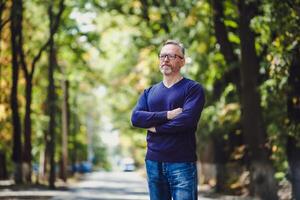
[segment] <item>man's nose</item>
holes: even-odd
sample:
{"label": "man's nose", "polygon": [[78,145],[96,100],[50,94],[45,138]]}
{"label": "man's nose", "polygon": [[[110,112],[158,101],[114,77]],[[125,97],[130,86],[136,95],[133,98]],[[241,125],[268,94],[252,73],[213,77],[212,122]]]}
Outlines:
{"label": "man's nose", "polygon": [[165,60],[169,61],[170,60],[168,55],[166,56],[165,56],[163,60],[165,61]]}

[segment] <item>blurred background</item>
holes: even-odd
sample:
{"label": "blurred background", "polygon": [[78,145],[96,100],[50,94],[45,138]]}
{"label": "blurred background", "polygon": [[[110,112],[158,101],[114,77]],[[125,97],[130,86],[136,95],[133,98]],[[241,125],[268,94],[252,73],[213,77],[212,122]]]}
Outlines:
{"label": "blurred background", "polygon": [[186,48],[186,65],[182,71],[184,76],[195,80],[203,85],[206,95],[206,102],[197,131],[199,178],[200,184],[213,188],[215,192],[239,195],[254,195],[266,199],[274,199],[276,195],[290,197],[292,188],[299,193],[300,189],[300,52],[300,0],[180,0],[52,0],[0,0],[0,179],[10,179],[16,184],[44,184],[53,189],[57,180],[66,181],[77,173],[85,173],[97,170],[121,170],[126,171],[143,170],[146,140],[145,130],[133,128],[130,121],[131,112],[139,96],[144,89],[161,80],[157,56],[163,42],[168,39],[180,40]]}

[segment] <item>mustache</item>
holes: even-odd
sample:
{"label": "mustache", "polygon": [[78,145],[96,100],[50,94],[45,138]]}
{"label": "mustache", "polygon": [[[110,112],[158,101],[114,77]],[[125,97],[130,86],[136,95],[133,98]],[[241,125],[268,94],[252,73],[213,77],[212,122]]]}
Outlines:
{"label": "mustache", "polygon": [[170,67],[172,66],[166,63],[164,63],[159,66],[161,67]]}

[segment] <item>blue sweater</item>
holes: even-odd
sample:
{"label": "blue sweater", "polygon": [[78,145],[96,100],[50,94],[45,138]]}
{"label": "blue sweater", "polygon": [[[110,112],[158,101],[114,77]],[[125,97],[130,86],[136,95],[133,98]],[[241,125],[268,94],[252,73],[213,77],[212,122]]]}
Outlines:
{"label": "blue sweater", "polygon": [[[163,162],[192,162],[197,160],[196,153],[196,142],[195,133],[197,126],[205,101],[204,92],[202,86],[198,83],[192,80],[184,78],[169,88],[165,87],[163,83],[161,82],[145,90],[139,99],[132,113],[131,119],[133,127],[146,128],[155,127],[156,133],[148,131],[147,136],[147,150],[146,159]],[[183,108],[183,112],[173,119],[168,121],[166,112],[179,107]]]}

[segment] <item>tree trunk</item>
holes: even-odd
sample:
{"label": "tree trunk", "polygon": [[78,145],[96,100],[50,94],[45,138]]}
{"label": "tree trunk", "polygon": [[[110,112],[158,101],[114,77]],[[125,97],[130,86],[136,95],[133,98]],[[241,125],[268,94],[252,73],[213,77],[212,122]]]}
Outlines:
{"label": "tree trunk", "polygon": [[[45,148],[43,154],[43,156],[41,156],[41,160],[40,160],[42,168],[41,173],[41,177],[45,178],[47,173],[48,173],[49,169],[48,171],[48,164],[50,159],[49,146],[50,145],[49,142],[49,127],[47,131],[45,131],[44,139],[45,143]],[[44,113],[47,113],[49,116],[48,109],[47,107],[47,111]],[[46,101],[48,102],[48,98]]]}
{"label": "tree trunk", "polygon": [[42,53],[46,48],[48,44],[47,42],[42,46],[38,53],[34,58],[31,67],[31,71],[29,68],[28,70],[28,65],[27,65],[23,48],[23,28],[22,24],[23,18],[23,7],[21,3],[20,5],[19,18],[18,34],[17,43],[18,41],[18,46],[17,50],[18,54],[19,62],[21,64],[24,74],[26,82],[26,95],[25,93],[26,99],[25,111],[24,122],[24,150],[23,159],[24,163],[23,166],[23,174],[26,182],[31,183],[32,167],[31,168],[32,157],[31,153],[32,149],[31,138],[31,114],[32,92],[32,88],[33,86],[32,81],[37,61],[40,59]]}
{"label": "tree trunk", "polygon": [[19,112],[19,108],[17,96],[18,94],[18,86],[19,66],[18,47],[19,49],[18,41],[20,36],[19,32],[22,21],[21,22],[22,16],[21,18],[22,6],[22,0],[13,0],[11,10],[11,32],[12,54],[12,77],[11,100],[12,117],[13,127],[13,145],[12,158],[15,165],[14,174],[14,179],[16,184],[22,183],[22,153],[21,130],[21,126]]}
{"label": "tree trunk", "polygon": [[300,157],[299,159],[300,152],[300,148],[297,144],[297,142],[296,138],[289,136],[287,142],[287,156],[289,165],[290,173],[290,179],[292,186],[292,190],[293,198],[297,200],[300,199]]}
{"label": "tree trunk", "polygon": [[[215,81],[214,86],[214,91],[213,95],[214,99],[218,99],[224,90],[224,89],[230,82],[234,84],[237,89],[238,97],[241,98],[240,68],[239,67],[240,63],[238,58],[234,52],[233,45],[229,40],[227,27],[224,23],[224,6],[222,1],[216,0],[212,0],[211,3],[213,11],[214,32],[217,42],[220,46],[220,50],[228,66],[228,69],[221,78]],[[223,148],[224,148],[222,143],[225,143],[224,139],[218,135],[213,138],[215,149],[216,176],[216,192],[226,192],[226,179],[228,178],[227,173],[226,162],[228,161],[227,156]]]}
{"label": "tree trunk", "polygon": [[205,142],[200,142],[201,146],[200,144],[199,146],[202,150],[199,151],[199,159],[200,163],[199,167],[200,167],[198,176],[201,183],[205,184],[209,184],[216,180],[216,173],[215,154],[215,144],[213,141],[212,137],[211,137]]}
{"label": "tree trunk", "polygon": [[291,121],[296,124],[300,124],[300,79],[299,81],[300,73],[300,44],[299,47],[296,47],[293,52],[293,56],[291,65],[289,69],[288,85],[289,87],[288,94],[288,100],[287,104],[288,112],[288,116]]}
{"label": "tree trunk", "polygon": [[47,97],[48,105],[48,114],[50,119],[49,122],[48,133],[49,139],[47,147],[48,147],[49,153],[50,166],[49,185],[50,188],[55,188],[55,176],[56,178],[55,171],[55,140],[56,136],[55,131],[56,99],[55,85],[54,76],[54,72],[57,65],[57,60],[55,47],[54,36],[58,29],[59,21],[61,16],[64,9],[64,0],[61,0],[59,4],[59,10],[56,16],[54,13],[53,1],[51,1],[48,9],[49,23],[49,39],[48,43],[49,47],[49,57],[48,79],[49,83],[48,88],[48,99]]}
{"label": "tree trunk", "polygon": [[229,177],[227,173],[226,162],[227,164],[228,159],[224,148],[226,147],[225,141],[224,141],[223,137],[218,134],[213,138],[214,143],[214,147],[215,147],[214,151],[214,155],[216,166],[216,184],[215,189],[216,187],[216,192],[220,193],[224,193],[227,191],[226,186],[226,181],[228,178]]}
{"label": "tree trunk", "polygon": [[220,45],[220,49],[225,59],[227,64],[230,65],[236,64],[238,63],[238,59],[236,55],[234,53],[232,44],[229,40],[228,36],[228,32],[225,24],[224,23],[224,9],[222,1],[216,0],[212,0],[213,13],[213,17],[215,34],[217,41]]}
{"label": "tree trunk", "polygon": [[[300,83],[299,79],[300,75],[300,47],[298,46],[293,53],[293,59],[289,71],[288,86],[289,84],[288,97],[287,107],[288,112],[288,116],[292,124],[299,127],[300,119]],[[299,138],[289,136],[287,140],[287,144],[286,149],[287,155],[290,171],[293,195],[296,200],[300,199],[300,156],[299,158],[300,153]],[[294,130],[297,131],[297,129]]]}
{"label": "tree trunk", "polygon": [[277,184],[274,177],[274,170],[269,158],[269,152],[265,145],[266,143],[266,132],[263,123],[262,110],[260,104],[260,97],[258,85],[259,69],[259,63],[255,47],[255,36],[253,32],[250,28],[250,21],[256,13],[258,5],[257,1],[246,2],[243,0],[239,0],[239,7],[240,19],[239,26],[241,45],[241,61],[242,63],[241,68],[242,102],[242,123],[245,142],[247,145],[250,161],[250,193],[263,199],[270,200],[274,200],[278,199],[277,194]]}
{"label": "tree trunk", "polygon": [[0,151],[0,164],[1,162],[0,169],[0,180],[4,180],[8,178],[6,166],[6,156],[4,152],[2,151]]}
{"label": "tree trunk", "polygon": [[[70,112],[72,113],[72,117],[71,118],[73,123],[71,134],[72,134],[72,138],[73,148],[71,152],[72,172],[74,173],[76,172],[77,156],[77,139],[76,141],[77,132],[79,129],[78,118],[76,114],[76,112]],[[77,106],[77,100],[75,95],[72,107],[76,108]]]}
{"label": "tree trunk", "polygon": [[238,58],[236,54],[234,54],[233,44],[229,41],[228,32],[226,25],[224,23],[224,9],[223,2],[218,0],[212,0],[211,5],[212,3],[213,14],[214,28],[215,36],[217,40],[217,42],[220,46],[220,50],[228,66],[228,69],[221,78],[215,81],[214,86],[214,99],[217,99],[221,95],[224,90],[224,89],[231,81],[236,87],[238,92],[239,98],[241,93],[240,76],[240,69],[239,67],[240,63]]}
{"label": "tree trunk", "polygon": [[63,126],[62,135],[62,169],[61,176],[62,180],[66,181],[67,179],[67,174],[68,156],[68,142],[69,124],[69,116],[68,93],[68,85],[69,85],[67,80],[63,80],[62,83],[63,96],[62,109],[62,128]]}
{"label": "tree trunk", "polygon": [[[24,155],[23,159],[24,163],[23,167],[24,167],[23,171],[24,177],[26,182],[31,183],[32,168],[31,164],[32,160],[32,153],[31,155],[32,148],[31,137],[32,131],[31,124],[32,126],[31,114],[32,92],[33,85],[32,82],[36,64],[37,62],[40,58],[42,53],[46,48],[48,44],[47,42],[42,46],[38,52],[38,54],[34,57],[31,65],[31,69],[29,69],[27,63],[26,64],[25,54],[23,48],[23,29],[22,22],[21,24],[20,22],[20,26],[18,30],[19,32],[18,45],[18,54],[26,82],[26,89],[25,93],[26,103],[25,107],[24,126]],[[23,6],[22,9],[20,19],[21,22],[23,21]]]}
{"label": "tree trunk", "polygon": [[48,113],[50,117],[49,126],[49,151],[50,165],[49,186],[51,188],[55,188],[55,134],[55,124],[56,104],[55,106],[56,98],[55,89],[54,76],[54,72],[56,65],[56,54],[54,48],[54,44],[53,37],[50,41],[49,48],[49,65],[48,78],[49,82],[48,89]]}
{"label": "tree trunk", "polygon": [[31,135],[31,112],[32,92],[32,76],[28,76],[27,78],[26,76],[26,103],[24,121],[24,158],[23,158],[25,166],[24,174],[25,180],[26,182],[31,183],[32,167],[31,168],[32,157],[31,150],[32,152]]}

